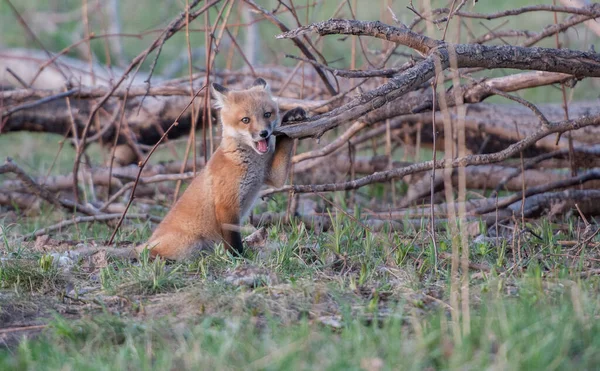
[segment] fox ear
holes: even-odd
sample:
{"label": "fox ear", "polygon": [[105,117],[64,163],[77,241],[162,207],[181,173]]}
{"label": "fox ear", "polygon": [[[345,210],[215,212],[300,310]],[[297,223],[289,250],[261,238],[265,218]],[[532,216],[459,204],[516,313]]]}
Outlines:
{"label": "fox ear", "polygon": [[265,90],[270,93],[271,92],[270,87],[267,82],[263,79],[262,78],[258,78],[253,82],[252,87],[252,88],[261,87]]}
{"label": "fox ear", "polygon": [[218,109],[219,109],[223,108],[227,99],[227,94],[229,93],[229,89],[226,88],[221,85],[216,83],[212,83],[212,88],[211,90],[212,96],[215,100],[214,107]]}

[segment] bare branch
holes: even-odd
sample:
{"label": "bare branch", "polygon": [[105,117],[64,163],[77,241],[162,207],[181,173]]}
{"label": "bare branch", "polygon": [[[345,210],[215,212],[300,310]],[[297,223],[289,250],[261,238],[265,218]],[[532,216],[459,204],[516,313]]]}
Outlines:
{"label": "bare branch", "polygon": [[[585,0],[560,0],[560,2],[566,5],[564,6],[573,5],[577,8],[581,9],[582,11],[586,11],[588,8]],[[587,27],[599,36],[600,36],[600,23],[599,23],[595,20],[590,20],[585,22],[586,27]],[[597,2],[596,4],[592,4],[592,6],[595,5],[597,6]]]}
{"label": "bare branch", "polygon": [[[585,8],[563,6],[547,5],[542,4],[538,5],[527,6],[520,8],[507,10],[488,14],[458,11],[455,14],[462,17],[483,19],[490,20],[505,17],[518,15],[531,12],[537,12],[542,11],[575,14],[588,16],[594,18],[600,16],[600,8],[597,3]],[[440,9],[441,12],[449,13],[449,9]]]}
{"label": "bare branch", "polygon": [[502,208],[521,200],[523,196],[528,197],[538,194],[547,192],[561,188],[565,188],[570,186],[582,184],[589,181],[600,179],[600,170],[591,170],[578,176],[539,186],[528,188],[524,193],[522,192],[517,193],[498,202],[497,205],[493,205],[476,210],[476,213],[483,214],[493,211],[497,207]]}
{"label": "bare branch", "polygon": [[313,32],[322,36],[335,34],[356,35],[364,35],[374,37],[404,45],[416,50],[425,55],[429,54],[432,50],[442,45],[443,42],[435,40],[407,29],[391,26],[378,21],[367,22],[365,21],[338,19],[333,19],[323,22],[315,23],[286,32],[276,36],[279,39],[294,38]]}
{"label": "bare branch", "polygon": [[32,193],[53,205],[65,208],[71,211],[78,211],[90,215],[96,215],[100,213],[98,211],[90,207],[78,204],[72,201],[65,199],[58,199],[48,190],[41,186],[22,169],[13,162],[11,158],[7,158],[5,164],[0,167],[0,174],[5,173],[14,173],[28,189]]}
{"label": "bare branch", "polygon": [[273,193],[292,190],[297,193],[306,193],[340,191],[355,189],[371,184],[376,183],[386,182],[392,179],[398,179],[410,174],[434,169],[451,168],[495,163],[504,160],[525,149],[550,134],[578,129],[589,126],[596,126],[600,125],[600,114],[595,116],[583,117],[577,120],[572,120],[553,123],[547,126],[541,128],[531,135],[499,152],[485,155],[470,155],[449,160],[429,161],[412,165],[407,167],[374,173],[374,174],[355,180],[342,183],[313,185],[295,185],[283,187],[279,189],[270,189],[263,192],[260,196],[265,196]]}
{"label": "bare branch", "polygon": [[[252,0],[244,0],[245,2],[256,10],[261,13],[270,21],[275,25],[280,28],[281,31],[285,32],[289,30],[276,16],[272,14]],[[327,89],[331,95],[335,95],[336,91],[330,82],[325,74],[318,66],[314,66],[317,73],[325,85]],[[303,43],[299,40],[293,39],[294,43],[302,52],[308,59],[316,60],[314,56]]]}
{"label": "bare branch", "polygon": [[[64,228],[73,225],[83,223],[88,223],[98,221],[109,221],[118,219],[123,216],[119,213],[112,213],[110,214],[103,214],[88,216],[81,216],[66,220],[64,220],[58,223],[45,228],[40,229],[28,235],[24,236],[25,239],[29,239],[47,234]],[[130,214],[124,217],[127,219],[131,219],[150,220],[154,222],[160,222],[160,218],[146,214]]]}
{"label": "bare branch", "polygon": [[[432,51],[432,55],[395,77],[385,84],[324,115],[316,116],[301,124],[289,125],[278,131],[294,138],[319,137],[325,132],[343,123],[355,120],[361,116],[383,106],[428,81],[435,74],[434,59],[438,57],[443,69],[449,68],[448,48],[454,48],[458,67],[510,68],[565,73],[581,77],[585,76],[594,77],[600,76],[600,54],[563,49],[529,48],[510,46],[492,46],[465,44],[450,45],[441,43],[406,30],[384,25],[379,22],[367,22],[348,20],[331,20],[300,28],[300,32],[316,31],[320,33],[338,33],[375,36],[387,39],[388,35],[398,34],[398,40],[419,50]],[[288,37],[296,37],[295,30],[283,36]]]}

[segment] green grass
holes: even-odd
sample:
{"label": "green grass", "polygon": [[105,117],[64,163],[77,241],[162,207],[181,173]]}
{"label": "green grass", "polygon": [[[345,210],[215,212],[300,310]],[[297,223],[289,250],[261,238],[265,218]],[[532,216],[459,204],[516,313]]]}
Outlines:
{"label": "green grass", "polygon": [[[572,218],[565,223],[530,222],[531,233],[521,239],[521,255],[513,256],[510,244],[497,246],[492,242],[471,243],[470,261],[492,267],[492,271],[483,275],[471,270],[469,334],[462,331],[466,318],[455,321],[450,309],[450,260],[440,259],[437,274],[433,268],[433,249],[428,235],[408,232],[373,233],[361,226],[362,215],[357,212],[352,218],[332,212],[332,231],[319,234],[296,222],[269,226],[267,247],[250,251],[244,259],[231,257],[219,246],[216,251],[182,263],[168,263],[143,256],[140,262],[109,261],[107,266],[90,273],[82,262],[69,272],[61,273],[39,254],[32,253],[28,242],[17,243],[10,233],[4,263],[0,272],[0,319],[8,329],[18,325],[10,318],[26,318],[35,302],[44,299],[45,311],[28,319],[48,326],[33,338],[13,338],[0,353],[0,366],[4,369],[181,369],[367,369],[371,366],[377,369],[594,369],[600,362],[596,349],[600,344],[596,318],[600,312],[598,277],[579,274],[594,265],[597,252],[582,250],[579,260],[564,257],[575,252],[557,241],[577,239]],[[226,277],[250,267],[260,270],[274,279],[261,281],[256,287],[228,285]],[[437,241],[441,253],[450,253],[451,235],[438,232]],[[136,228],[135,222],[124,225],[124,233]],[[22,250],[15,259],[16,245]],[[63,315],[66,303],[69,317]]]}
{"label": "green grass", "polygon": [[57,268],[52,265],[52,256],[43,256],[37,261],[30,259],[16,259],[8,258],[0,263],[0,288],[17,292],[40,292],[42,293],[63,287],[66,281],[65,278]]}
{"label": "green grass", "polygon": [[140,257],[139,264],[131,265],[120,262],[101,268],[100,273],[101,288],[109,292],[130,294],[134,293],[141,294],[153,294],[176,289],[183,284],[181,275],[177,272],[181,269],[181,265],[167,266],[164,260],[159,259],[151,260],[148,250],[144,250]]}
{"label": "green grass", "polygon": [[478,315],[470,321],[471,332],[457,341],[446,313],[439,310],[421,319],[404,304],[393,306],[389,316],[374,321],[342,315],[338,327],[329,327],[308,318],[301,319],[294,324],[282,326],[277,318],[256,316],[238,317],[227,315],[176,322],[161,320],[132,320],[115,315],[101,314],[78,321],[53,320],[38,341],[22,341],[11,353],[0,353],[0,364],[5,369],[23,369],[38,370],[66,368],[98,370],[107,369],[291,369],[356,370],[379,366],[373,369],[486,369],[490,368],[539,370],[558,369],[596,369],[600,361],[597,349],[600,344],[598,321],[593,320],[597,315],[598,298],[578,291],[576,295],[569,295],[569,289],[553,296],[543,294],[533,303],[528,296],[499,300],[497,293],[486,294]]}

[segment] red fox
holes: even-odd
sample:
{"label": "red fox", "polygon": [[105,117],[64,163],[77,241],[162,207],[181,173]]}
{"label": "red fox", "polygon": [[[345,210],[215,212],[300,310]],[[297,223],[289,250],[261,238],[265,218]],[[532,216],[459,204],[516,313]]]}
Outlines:
{"label": "red fox", "polygon": [[[148,242],[135,248],[138,254],[148,246],[151,256],[159,256],[167,259],[178,260],[185,259],[211,247],[215,242],[223,241],[225,248],[234,254],[242,254],[243,248],[239,227],[242,220],[251,210],[261,187],[265,184],[277,187],[283,186],[288,175],[293,147],[293,139],[283,136],[276,139],[272,134],[279,121],[278,107],[265,80],[258,78],[249,89],[237,91],[230,90],[218,84],[212,84],[212,93],[216,101],[215,107],[219,109],[222,125],[222,141],[204,168],[195,178],[153,233]],[[306,118],[304,109],[298,107],[284,114],[281,124]]]}

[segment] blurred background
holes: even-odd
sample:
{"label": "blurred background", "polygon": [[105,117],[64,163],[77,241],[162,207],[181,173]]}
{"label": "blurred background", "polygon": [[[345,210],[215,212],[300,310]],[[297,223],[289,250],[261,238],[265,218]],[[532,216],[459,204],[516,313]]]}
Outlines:
{"label": "blurred background", "polygon": [[[176,15],[185,10],[186,0],[2,0],[0,4],[0,85],[4,89],[20,88],[20,84],[7,71],[7,66],[27,68],[28,61],[37,60],[39,64],[49,59],[48,55],[63,51],[67,61],[85,76],[92,67],[95,72],[94,81],[81,79],[82,84],[110,84],[111,79],[118,79],[131,60],[144,51]],[[152,82],[188,76],[192,73],[206,71],[206,29],[212,29],[217,17],[227,17],[227,29],[216,28],[215,34],[223,33],[213,66],[218,70],[238,71],[248,68],[248,64],[257,67],[282,66],[295,67],[298,62],[285,56],[289,53],[298,56],[299,52],[291,40],[279,40],[275,37],[281,30],[240,1],[229,1],[224,11],[220,12],[221,6],[214,7],[189,25],[189,39],[192,63],[190,68],[186,32],[180,32],[166,42],[157,60]],[[379,20],[391,24],[399,22],[408,26],[415,18],[415,13],[407,8],[423,11],[424,1],[392,0],[369,1],[365,0],[303,0],[281,3],[274,0],[258,0],[257,4],[274,13],[288,28],[332,18],[354,18],[364,20]],[[51,134],[13,133],[0,134],[0,158],[11,156],[32,169],[41,171],[49,166],[62,138]],[[555,22],[553,12],[535,12],[496,20],[462,19],[463,27],[460,33],[450,26],[445,39],[454,42],[467,42],[499,30],[526,30],[531,33],[540,32]],[[327,36],[318,39],[316,45],[329,65],[340,68],[367,69],[371,59],[381,54],[384,42],[366,37],[356,44],[352,37]],[[584,50],[599,46],[598,39],[587,27],[580,25],[560,35],[561,47]],[[538,1],[515,0],[470,2],[463,7],[465,11],[488,13],[530,5],[552,4],[552,0]],[[562,93],[558,87],[540,87],[516,93],[535,103],[562,101]],[[569,92],[569,100],[588,100],[598,98],[598,79],[586,79]],[[73,148],[66,148],[59,155],[55,172],[64,172],[72,166]],[[387,67],[400,65],[408,59],[413,50],[399,48],[388,62]],[[422,22],[414,29],[441,40],[444,31],[443,27],[428,27]],[[141,66],[137,82],[143,83],[155,60],[154,51]],[[489,43],[517,45],[528,36],[499,37]],[[62,82],[37,79],[35,88],[60,88]],[[496,70],[473,76],[503,76],[515,71]],[[553,37],[542,40],[537,46],[556,47],[556,41]],[[432,8],[448,6],[449,1],[431,0]],[[489,102],[508,103],[504,98],[492,97]],[[92,159],[100,156],[99,150],[91,147]],[[310,66],[302,66],[302,73],[312,73]],[[568,15],[558,14],[558,22],[563,21]],[[163,157],[159,153],[156,159],[168,159],[168,152]],[[88,42],[89,34],[95,37]],[[292,7],[297,17],[292,16]]]}

